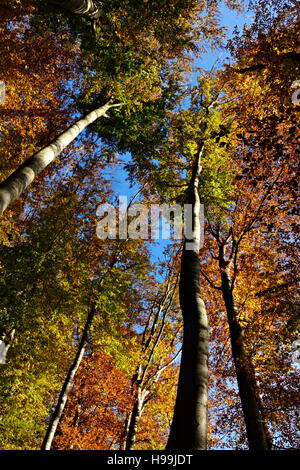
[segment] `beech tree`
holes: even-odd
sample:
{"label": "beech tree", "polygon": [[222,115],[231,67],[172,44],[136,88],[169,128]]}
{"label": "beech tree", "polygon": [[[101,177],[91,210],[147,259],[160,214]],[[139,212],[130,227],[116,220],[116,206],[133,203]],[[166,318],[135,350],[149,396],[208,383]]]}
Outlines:
{"label": "beech tree", "polygon": [[[218,101],[218,92],[214,90],[209,81],[202,78],[190,93],[191,104],[189,110],[181,109],[168,114],[168,131],[158,150],[154,153],[145,146],[143,150],[143,160],[155,158],[156,162],[147,168],[152,167],[152,172],[148,174],[148,184],[160,188],[163,200],[171,200],[190,204],[193,232],[186,235],[185,245],[182,256],[180,280],[180,303],[184,321],[183,347],[177,399],[167,448],[189,448],[202,449],[206,448],[207,432],[208,331],[206,309],[200,292],[199,275],[200,271],[199,254],[201,240],[200,193],[209,203],[216,198],[224,182],[224,177],[217,182],[213,191],[207,189],[213,178],[212,168],[222,154],[222,150],[216,151],[216,145],[213,145],[211,135],[221,118],[214,108]],[[206,175],[199,186],[202,161],[205,155]],[[182,177],[183,171],[187,173],[186,179]],[[168,163],[172,160],[172,166]],[[140,171],[135,167],[134,171]]]}
{"label": "beech tree", "polygon": [[88,114],[83,118],[79,120],[56,138],[44,148],[33,155],[26,161],[0,185],[0,211],[2,214],[11,202],[12,202],[20,196],[25,188],[30,184],[39,173],[43,170],[91,123],[100,117],[108,117],[107,111],[121,105],[108,102],[104,104],[104,105]]}
{"label": "beech tree", "polygon": [[[221,290],[228,318],[232,351],[237,377],[240,398],[245,420],[249,447],[253,449],[270,449],[274,445],[270,431],[271,425],[266,416],[260,385],[264,372],[254,365],[260,362],[255,356],[255,347],[249,347],[248,340],[259,343],[257,336],[268,336],[261,322],[250,316],[253,308],[259,318],[263,315],[265,326],[267,322],[263,307],[259,308],[255,301],[249,302],[256,295],[251,293],[250,280],[255,275],[262,279],[265,268],[271,280],[270,251],[283,244],[285,253],[292,253],[293,249],[287,247],[288,243],[285,234],[287,223],[293,233],[295,229],[293,199],[293,182],[296,176],[296,142],[292,133],[287,130],[293,125],[295,109],[289,104],[287,98],[290,80],[296,69],[291,68],[287,69],[284,64],[273,69],[278,59],[278,52],[271,51],[267,62],[260,66],[243,67],[241,63],[251,64],[252,59],[266,61],[260,55],[261,42],[268,41],[268,36],[256,35],[263,14],[257,16],[257,22],[244,35],[242,40],[236,42],[240,47],[234,50],[239,60],[226,73],[228,97],[234,98],[227,109],[230,119],[236,115],[236,137],[238,144],[233,152],[232,164],[236,166],[236,180],[237,188],[229,197],[232,201],[232,210],[227,209],[229,215],[212,215],[208,227],[214,241],[209,249],[212,257],[218,264],[218,273],[211,271],[212,277],[207,276],[207,271],[201,270],[211,289]],[[284,47],[286,36],[291,34],[291,41],[288,41],[292,53],[286,55],[293,60],[293,9],[284,13],[280,11],[272,23],[268,23],[270,30],[266,32],[278,41],[279,47]],[[266,74],[270,77],[271,69],[273,78],[277,75],[278,93],[271,92]],[[257,265],[247,267],[248,283],[244,285],[243,271],[246,267],[246,262]],[[257,329],[250,340],[249,338],[252,323],[257,322]],[[253,110],[249,117],[241,114],[243,109]],[[296,278],[291,277],[288,288],[293,289]],[[256,42],[249,42],[250,35],[256,36]],[[280,336],[281,326],[279,321],[276,335]],[[280,256],[277,251],[273,258],[279,260]],[[290,29],[286,30],[286,23],[289,19]],[[282,129],[278,137],[278,126]],[[248,305],[249,313],[244,313]],[[271,235],[272,243],[268,244]],[[278,277],[275,283],[280,283]],[[282,339],[283,346],[286,340]],[[266,12],[265,18],[269,19]]]}

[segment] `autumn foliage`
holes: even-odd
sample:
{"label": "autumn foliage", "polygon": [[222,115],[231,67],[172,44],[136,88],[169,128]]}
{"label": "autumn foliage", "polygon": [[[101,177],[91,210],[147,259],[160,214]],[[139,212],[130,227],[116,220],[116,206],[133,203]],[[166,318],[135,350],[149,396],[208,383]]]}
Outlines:
{"label": "autumn foliage", "polygon": [[[5,83],[6,99],[0,106],[0,185],[32,156],[88,113],[108,103],[112,107],[83,131],[48,165],[4,212],[0,221],[0,349],[6,355],[0,358],[0,448],[4,450],[40,450],[53,417],[58,416],[47,448],[58,450],[161,450],[171,448],[252,450],[297,449],[299,359],[298,229],[299,133],[299,102],[292,102],[295,83],[300,80],[297,7],[294,1],[268,0],[251,2],[251,19],[241,32],[236,29],[228,41],[219,19],[224,7],[241,12],[240,1],[101,1],[101,16],[94,22],[85,14],[58,7],[55,2],[13,0],[0,5],[0,80]],[[163,249],[151,233],[148,238],[98,239],[97,234],[97,206],[108,203],[118,215],[118,192],[130,192],[129,206],[137,202],[148,208],[158,204],[173,204],[182,209],[189,203],[193,209],[193,234],[184,240],[170,240]],[[198,67],[201,55],[212,47],[225,47],[230,57],[207,71]],[[184,243],[193,240],[198,246],[189,252]],[[204,203],[203,221],[197,208]],[[181,426],[181,417],[191,417]]]}

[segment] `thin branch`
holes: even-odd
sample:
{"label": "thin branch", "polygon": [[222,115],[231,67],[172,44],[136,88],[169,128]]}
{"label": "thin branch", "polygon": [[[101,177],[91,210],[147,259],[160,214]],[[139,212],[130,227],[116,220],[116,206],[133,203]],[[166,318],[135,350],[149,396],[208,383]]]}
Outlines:
{"label": "thin branch", "polygon": [[234,264],[234,275],[231,287],[231,290],[233,290],[234,285],[237,272],[237,260],[239,248],[241,242],[245,236],[252,228],[254,224],[261,212],[263,208],[265,202],[267,198],[271,192],[279,178],[283,170],[282,168],[279,173],[271,184],[268,188],[256,212],[256,213],[250,221],[247,226],[241,234],[235,245],[233,264]]}
{"label": "thin branch", "polygon": [[212,287],[217,290],[221,290],[222,288],[222,286],[216,286],[206,274],[200,267],[200,272],[204,277],[210,285]]}

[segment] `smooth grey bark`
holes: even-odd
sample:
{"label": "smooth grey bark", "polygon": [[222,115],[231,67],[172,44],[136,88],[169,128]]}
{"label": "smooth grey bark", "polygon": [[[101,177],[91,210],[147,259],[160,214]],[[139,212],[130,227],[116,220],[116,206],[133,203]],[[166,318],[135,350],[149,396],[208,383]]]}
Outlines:
{"label": "smooth grey bark", "polygon": [[239,391],[246,429],[249,446],[249,450],[267,450],[271,448],[270,437],[266,428],[261,410],[260,398],[257,392],[253,366],[246,354],[244,345],[243,330],[240,324],[238,316],[238,310],[234,298],[231,280],[230,281],[229,265],[224,258],[224,244],[221,244],[219,251],[219,264],[221,275],[221,288],[226,308],[230,334],[232,353],[234,361]]}
{"label": "smooth grey bark", "polygon": [[145,403],[145,400],[148,394],[146,390],[143,390],[141,385],[137,385],[136,398],[132,411],[130,415],[130,419],[128,425],[128,431],[127,435],[126,440],[125,450],[132,450],[136,441],[136,437],[138,428],[139,421],[141,417]]}
{"label": "smooth grey bark", "polygon": [[42,149],[37,152],[28,159],[4,181],[0,185],[0,214],[2,214],[9,205],[20,196],[26,187],[31,184],[35,177],[39,174],[66,148],[85,128],[96,120],[101,117],[108,117],[107,112],[109,109],[120,106],[120,104],[114,104],[110,101],[102,106],[91,112],[79,120]]}
{"label": "smooth grey bark", "polygon": [[93,0],[48,0],[49,3],[59,6],[65,10],[69,12],[86,16],[93,20],[97,20],[102,14],[102,10],[100,7],[100,2]]}
{"label": "smooth grey bark", "polygon": [[54,411],[51,417],[41,448],[41,450],[50,450],[51,448],[52,442],[66,404],[69,393],[70,392],[74,377],[79,367],[85,351],[88,339],[88,333],[94,317],[95,315],[96,309],[95,305],[92,305],[87,318],[82,336],[75,358],[70,367],[66,377]]}
{"label": "smooth grey bark", "polygon": [[181,361],[177,395],[173,418],[166,450],[188,449],[193,450],[205,450],[207,446],[207,416],[208,394],[208,324],[205,305],[200,292],[200,264],[199,260],[200,238],[200,199],[198,191],[199,178],[201,170],[201,157],[205,143],[201,143],[197,154],[189,187],[188,198],[188,203],[192,205],[193,217],[193,237],[189,240],[185,239],[181,263],[181,269],[179,291],[184,329]]}

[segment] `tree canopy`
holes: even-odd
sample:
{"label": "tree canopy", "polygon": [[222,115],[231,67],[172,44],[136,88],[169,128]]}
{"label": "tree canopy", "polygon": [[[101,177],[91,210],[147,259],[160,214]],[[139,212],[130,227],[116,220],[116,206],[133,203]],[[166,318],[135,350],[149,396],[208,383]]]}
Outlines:
{"label": "tree canopy", "polygon": [[[0,96],[0,450],[112,450],[121,452],[126,450],[271,450],[299,448],[297,428],[299,364],[298,219],[297,210],[300,71],[299,26],[296,1],[290,0],[237,1],[167,0],[88,0],[14,0],[0,6],[0,83],[6,94]],[[220,17],[226,9],[233,14],[247,12],[249,22],[229,35]],[[228,56],[207,69],[201,59],[221,48]],[[161,210],[164,222],[156,216]]]}

